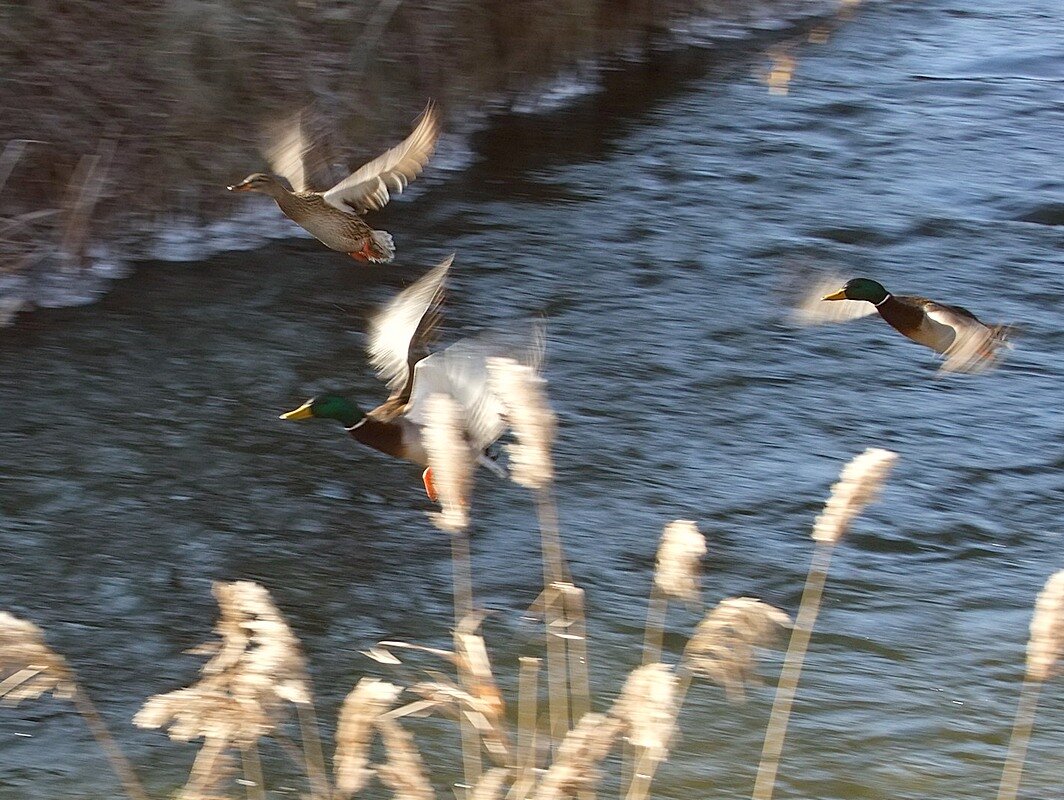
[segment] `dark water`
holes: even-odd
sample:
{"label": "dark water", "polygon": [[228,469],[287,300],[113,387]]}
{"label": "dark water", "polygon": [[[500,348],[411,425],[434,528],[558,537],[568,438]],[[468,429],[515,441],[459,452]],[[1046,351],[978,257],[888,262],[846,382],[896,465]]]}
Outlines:
{"label": "dark water", "polygon": [[[779,798],[992,798],[1017,700],[1031,604],[1047,576],[1063,566],[1062,269],[1064,238],[1064,8],[1055,0],[973,3],[938,0],[866,7],[822,44],[801,44],[788,96],[771,96],[758,77],[767,60],[721,64],[700,56],[662,69],[619,75],[605,93],[550,116],[504,119],[478,142],[479,160],[468,172],[379,217],[399,241],[401,267],[363,270],[303,239],[193,265],[147,265],[93,308],[36,313],[0,336],[0,606],[37,621],[68,657],[159,796],[178,785],[193,751],[128,724],[145,697],[189,682],[199,661],[181,651],[207,638],[214,613],[209,581],[249,576],[268,586],[307,647],[324,716],[371,664],[358,652],[383,636],[443,643],[451,619],[448,544],[427,522],[416,469],[362,450],[325,425],[294,427],[275,418],[313,391],[354,384],[368,406],[384,397],[362,355],[364,315],[449,251],[458,251],[448,328],[453,336],[545,311],[550,323],[548,378],[561,422],[558,498],[574,574],[590,595],[592,651],[600,698],[610,697],[635,661],[658,531],[672,517],[696,518],[708,539],[706,598],[748,593],[795,612],[811,549],[808,528],[842,463],[869,444],[894,448],[902,456],[882,502],[863,517],[837,554],[784,753]],[[889,287],[959,303],[994,321],[1021,321],[1025,332],[1003,368],[986,376],[936,379],[932,357],[873,319],[828,329],[793,329],[779,303],[814,265],[876,277]],[[476,498],[475,578],[479,601],[500,612],[487,625],[500,673],[514,675],[516,654],[532,649],[536,631],[518,618],[538,589],[533,509],[524,491],[484,475]],[[44,701],[0,713],[0,798],[113,797],[113,780],[79,720],[60,704]],[[694,689],[683,718],[685,734],[657,784],[660,797],[746,797],[751,789],[772,692],[755,690],[746,706],[728,706],[714,686]],[[1028,798],[1064,795],[1064,692],[1059,681],[1046,686],[1024,778]],[[667,645],[678,650],[695,619],[677,611]]]}

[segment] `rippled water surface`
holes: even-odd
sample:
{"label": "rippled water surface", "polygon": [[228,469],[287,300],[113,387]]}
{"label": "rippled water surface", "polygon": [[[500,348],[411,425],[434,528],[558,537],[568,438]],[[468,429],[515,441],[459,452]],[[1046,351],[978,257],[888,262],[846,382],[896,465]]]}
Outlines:
{"label": "rippled water surface", "polygon": [[[443,644],[450,622],[450,549],[428,522],[417,469],[360,449],[328,425],[286,425],[276,415],[322,388],[352,385],[368,407],[384,396],[362,354],[365,315],[450,250],[458,251],[446,333],[453,336],[543,313],[549,318],[548,380],[562,426],[557,456],[563,533],[576,578],[590,593],[593,672],[604,704],[636,659],[658,531],[672,517],[695,518],[708,538],[706,599],[751,594],[795,612],[811,551],[808,529],[842,463],[869,444],[896,449],[901,459],[881,503],[862,518],[836,554],[781,767],[779,798],[992,798],[1018,696],[1031,603],[1047,577],[1062,566],[1064,427],[1061,423],[1064,81],[1064,7],[1055,0],[971,3],[935,0],[866,6],[822,43],[793,43],[798,65],[786,96],[769,94],[760,76],[769,61],[686,56],[656,70],[618,74],[605,92],[553,114],[502,119],[476,142],[480,158],[470,170],[378,215],[401,247],[399,267],[363,269],[303,238],[198,264],[147,264],[94,307],[35,313],[0,335],[0,606],[37,621],[71,662],[159,797],[179,784],[193,752],[128,724],[145,697],[191,680],[199,660],[182,652],[208,637],[214,614],[210,580],[249,577],[268,585],[307,648],[325,720],[357,677],[374,668],[359,651],[384,636]],[[825,329],[795,329],[783,305],[814,267],[878,278],[890,288],[966,305],[987,320],[1022,322],[1024,333],[1002,369],[984,376],[936,378],[933,357],[874,318]],[[538,590],[536,520],[526,492],[483,475],[476,498],[475,579],[500,673],[514,675],[517,655],[534,649],[536,629],[519,618]],[[771,698],[767,689],[732,707],[712,685],[692,690],[673,758],[660,774],[660,797],[749,797]],[[81,723],[64,705],[42,701],[0,712],[0,798],[113,797],[112,779]],[[1063,796],[1064,683],[1045,688],[1024,781],[1029,798]],[[696,619],[682,609],[671,617],[666,647],[677,653]],[[434,727],[424,741],[441,760],[456,757]]]}

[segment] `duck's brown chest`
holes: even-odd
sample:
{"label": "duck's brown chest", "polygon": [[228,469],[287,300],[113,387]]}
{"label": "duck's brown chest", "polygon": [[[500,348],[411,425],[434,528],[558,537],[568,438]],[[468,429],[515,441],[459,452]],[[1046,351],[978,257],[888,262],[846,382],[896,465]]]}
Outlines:
{"label": "duck's brown chest", "polygon": [[407,458],[406,449],[404,445],[402,428],[398,425],[391,423],[384,423],[367,415],[356,427],[349,430],[350,435],[361,444],[377,450],[391,456],[402,459]]}

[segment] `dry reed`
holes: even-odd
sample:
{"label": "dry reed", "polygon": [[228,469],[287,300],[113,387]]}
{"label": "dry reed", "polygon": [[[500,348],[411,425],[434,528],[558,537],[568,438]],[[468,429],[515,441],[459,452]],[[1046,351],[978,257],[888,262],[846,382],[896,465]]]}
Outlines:
{"label": "dry reed", "polygon": [[493,391],[505,405],[507,418],[515,433],[518,442],[507,446],[511,476],[515,482],[534,490],[545,489],[553,480],[553,469],[551,449],[556,429],[556,420],[545,395],[545,381],[530,367],[508,358],[491,358],[488,363]]}
{"label": "dry reed", "polygon": [[89,698],[78,685],[72,671],[64,658],[48,647],[42,630],[34,624],[5,612],[0,612],[0,684],[0,702],[6,705],[16,705],[25,700],[34,700],[46,693],[51,693],[55,699],[72,701],[106,756],[128,795],[135,800],[146,800],[147,796],[137,775],[111,735],[102,718]]}
{"label": "dry reed", "polygon": [[746,597],[725,598],[701,620],[685,649],[682,664],[691,675],[706,677],[721,686],[731,701],[745,700],[745,686],[757,681],[756,648],[768,646],[780,629],[791,627],[792,621],[786,613],[758,599]]}
{"label": "dry reed", "polygon": [[411,734],[407,731],[395,720],[382,717],[376,723],[383,739],[387,758],[384,764],[378,766],[376,770],[381,781],[390,789],[398,800],[430,800],[436,797],[427,776],[423,761]]}
{"label": "dry reed", "polygon": [[[312,701],[305,663],[297,640],[263,587],[247,581],[214,584],[214,591],[221,613],[214,629],[219,638],[193,651],[211,656],[201,669],[202,678],[193,686],[151,697],[134,718],[134,724],[147,728],[167,728],[171,739],[186,741],[202,738],[216,749],[220,742],[240,750],[245,766],[253,772],[257,769],[257,746],[259,739],[274,732],[281,720],[285,701],[300,707],[310,707]],[[303,761],[315,793],[324,796],[328,791],[317,733],[312,714],[299,715],[304,737]],[[246,780],[260,786],[261,777],[245,773]]]}
{"label": "dry reed", "polygon": [[431,516],[434,524],[442,530],[452,534],[463,534],[469,526],[469,498],[471,491],[474,465],[472,455],[463,435],[464,424],[461,410],[457,402],[445,394],[434,394],[429,398],[427,408],[427,422],[423,435],[423,441],[429,457],[429,463],[442,511]]}
{"label": "dry reed", "polygon": [[656,557],[656,564],[645,630],[643,664],[650,664],[660,660],[668,600],[672,598],[685,601],[689,607],[697,608],[701,603],[699,580],[701,560],[707,550],[705,540],[693,521],[675,520],[664,527]]}
{"label": "dry reed", "polygon": [[339,798],[348,798],[362,790],[374,772],[369,768],[370,758],[369,751],[376,722],[381,715],[390,710],[402,691],[400,687],[378,679],[369,677],[361,679],[345,699],[339,714],[336,735],[336,748],[333,764],[336,792]]}
{"label": "dry reed", "polygon": [[626,724],[618,717],[591,712],[585,715],[577,726],[568,732],[564,738],[551,765],[543,775],[532,796],[534,800],[563,800],[582,790],[594,789],[601,781],[600,766],[610,751]]}
{"label": "dry reed", "polygon": [[805,655],[818,612],[834,547],[842,538],[857,515],[874,499],[897,457],[893,452],[877,448],[869,448],[848,463],[835,484],[823,511],[815,521],[812,536],[816,544],[793,631],[777,688],[751,800],[771,800],[787,727]]}
{"label": "dry reed", "polygon": [[1064,656],[1064,569],[1049,578],[1037,598],[1030,628],[1025,677],[998,793],[998,800],[1014,800],[1018,793],[1028,746],[1033,728],[1041,685],[1058,671],[1058,663]]}

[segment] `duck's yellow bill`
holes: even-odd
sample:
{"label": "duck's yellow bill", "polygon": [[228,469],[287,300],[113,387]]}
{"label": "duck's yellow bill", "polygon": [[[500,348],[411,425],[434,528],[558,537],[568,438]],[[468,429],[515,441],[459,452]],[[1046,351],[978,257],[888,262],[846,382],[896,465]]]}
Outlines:
{"label": "duck's yellow bill", "polygon": [[846,299],[845,289],[837,291],[831,294],[825,295],[821,300],[842,300]]}
{"label": "duck's yellow bill", "polygon": [[278,417],[283,420],[300,420],[310,418],[314,415],[311,410],[312,401],[309,400],[296,409],[282,414]]}

